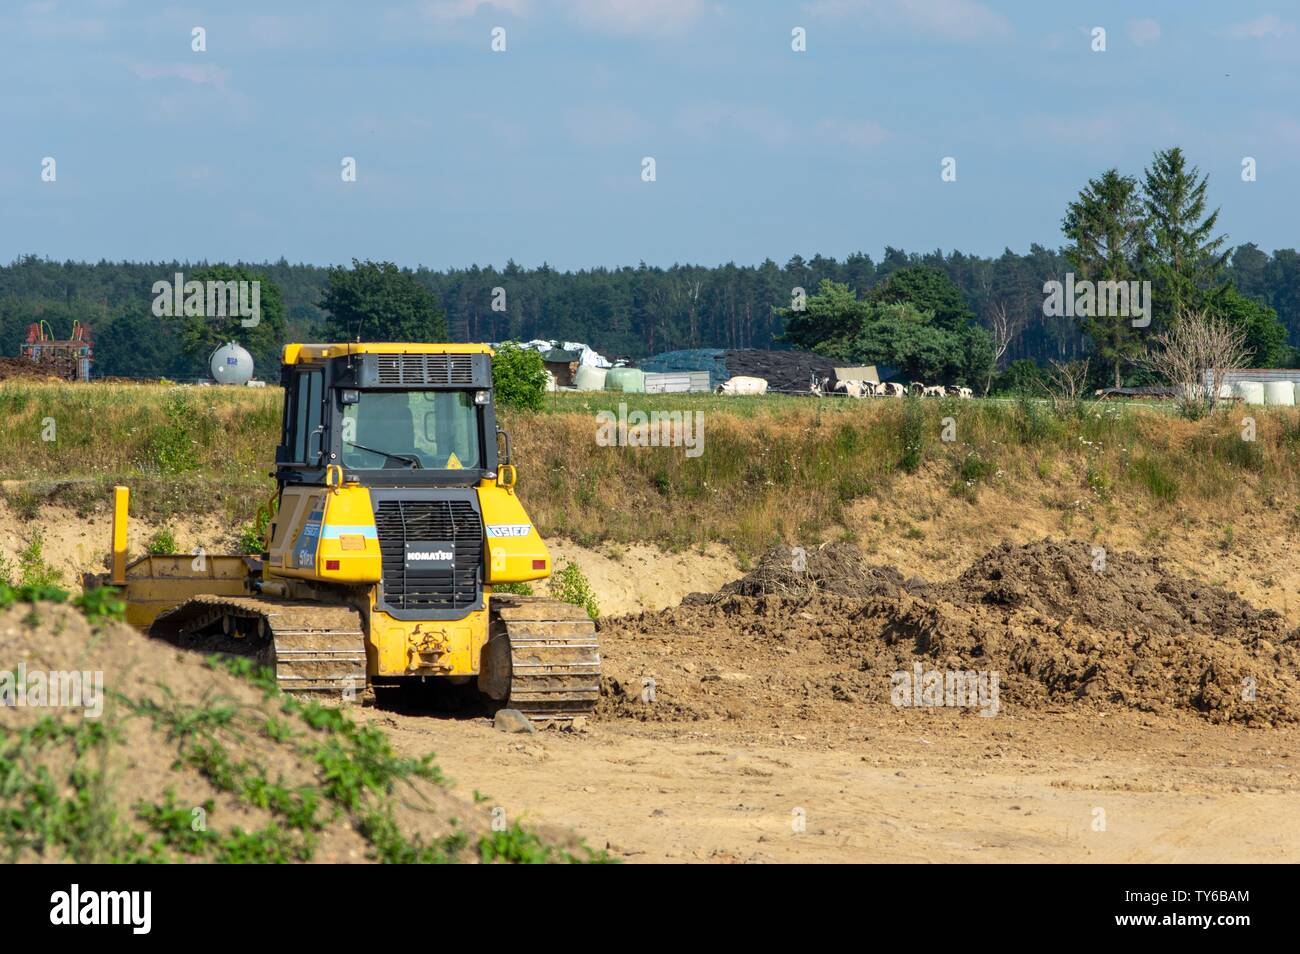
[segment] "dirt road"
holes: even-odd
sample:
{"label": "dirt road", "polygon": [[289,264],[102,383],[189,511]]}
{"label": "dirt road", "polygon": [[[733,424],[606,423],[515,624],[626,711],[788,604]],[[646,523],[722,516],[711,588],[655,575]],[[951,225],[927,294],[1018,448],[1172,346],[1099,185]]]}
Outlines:
{"label": "dirt road", "polygon": [[1055,711],[1029,718],[1006,713],[995,719],[937,711],[870,709],[844,725],[791,722],[779,728],[717,720],[682,725],[596,722],[586,734],[547,731],[531,736],[504,735],[483,718],[459,720],[367,710],[367,717],[388,728],[398,748],[413,754],[433,749],[452,780],[465,779],[511,817],[572,827],[591,844],[629,862],[1024,862],[1300,862],[1300,731],[1206,725],[1193,719],[1151,719],[1124,713],[1099,718]]}
{"label": "dirt road", "polygon": [[[631,861],[1240,861],[1300,861],[1300,634],[1287,619],[1150,558],[1116,550],[1098,572],[1088,544],[1043,542],[993,548],[950,581],[906,580],[892,567],[864,563],[853,547],[835,546],[805,553],[797,570],[780,547],[741,580],[675,608],[602,621],[603,697],[587,731],[504,735],[486,720],[367,710],[412,755],[432,749],[450,776],[471,781],[509,816],[572,827],[596,846]],[[919,707],[894,704],[893,681],[913,668],[943,674],[991,670],[1002,677],[996,705],[933,700]]]}

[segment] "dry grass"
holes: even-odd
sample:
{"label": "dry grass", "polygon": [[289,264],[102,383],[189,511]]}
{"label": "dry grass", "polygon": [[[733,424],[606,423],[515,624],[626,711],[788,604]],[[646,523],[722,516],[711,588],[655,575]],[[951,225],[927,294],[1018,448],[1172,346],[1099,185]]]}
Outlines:
{"label": "dry grass", "polygon": [[[885,499],[900,475],[919,471],[941,479],[955,496],[977,506],[983,486],[1002,479],[1033,484],[1065,506],[1083,497],[1110,503],[1176,508],[1242,497],[1294,511],[1300,479],[1300,410],[1232,407],[1193,423],[1162,410],[1113,404],[1086,406],[1079,415],[1057,415],[1043,402],[816,400],[784,397],[726,398],[704,395],[559,394],[540,413],[502,413],[500,422],[512,435],[522,499],[545,534],[564,534],[581,543],[653,541],[676,549],[720,540],[749,557],[773,543],[836,537],[850,503],[865,498]],[[279,433],[280,389],[179,388],[162,385],[74,385],[9,381],[0,384],[0,473],[5,495],[21,513],[48,498],[86,508],[102,505],[113,482],[131,483],[138,514],[156,517],[217,510],[236,522],[246,521],[274,487],[268,476]],[[617,411],[621,402],[630,409],[704,412],[703,454],[689,458],[682,447],[608,447],[597,445],[597,411]],[[1243,417],[1255,420],[1255,441],[1243,440]],[[42,441],[42,431],[53,420],[56,440]]]}

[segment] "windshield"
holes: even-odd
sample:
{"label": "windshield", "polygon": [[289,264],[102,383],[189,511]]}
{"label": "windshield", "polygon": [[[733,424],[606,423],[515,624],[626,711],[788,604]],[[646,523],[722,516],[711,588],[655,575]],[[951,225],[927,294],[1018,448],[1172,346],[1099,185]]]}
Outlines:
{"label": "windshield", "polygon": [[345,467],[357,469],[383,469],[398,468],[447,469],[480,468],[481,464],[477,410],[468,391],[361,391],[358,403],[344,405],[342,431],[342,460]]}

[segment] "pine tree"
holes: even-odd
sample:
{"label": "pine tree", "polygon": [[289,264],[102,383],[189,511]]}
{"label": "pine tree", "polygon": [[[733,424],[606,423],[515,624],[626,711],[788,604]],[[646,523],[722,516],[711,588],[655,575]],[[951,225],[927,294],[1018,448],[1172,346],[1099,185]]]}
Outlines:
{"label": "pine tree", "polygon": [[[1111,169],[1089,182],[1077,199],[1069,204],[1062,226],[1070,242],[1064,252],[1078,280],[1126,282],[1136,277],[1136,262],[1143,242],[1145,226],[1136,180]],[[1142,349],[1141,330],[1133,328],[1131,315],[1095,314],[1078,318],[1080,329],[1089,336],[1101,365],[1111,369],[1115,388],[1122,385],[1124,367],[1130,366]]]}
{"label": "pine tree", "polygon": [[1153,311],[1158,323],[1173,320],[1184,310],[1204,308],[1207,294],[1217,283],[1230,251],[1223,248],[1227,237],[1213,234],[1219,213],[1218,208],[1206,215],[1208,176],[1202,176],[1198,167],[1188,168],[1181,148],[1175,147],[1156,153],[1144,176],[1144,207],[1148,224],[1147,237],[1140,254],[1142,276],[1152,281]]}

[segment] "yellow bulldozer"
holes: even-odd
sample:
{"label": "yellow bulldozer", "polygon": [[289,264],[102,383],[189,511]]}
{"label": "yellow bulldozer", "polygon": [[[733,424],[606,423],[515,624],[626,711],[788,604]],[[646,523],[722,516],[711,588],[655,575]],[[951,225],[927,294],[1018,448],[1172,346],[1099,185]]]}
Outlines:
{"label": "yellow bulldozer", "polygon": [[368,687],[399,686],[430,679],[467,686],[536,720],[565,720],[591,711],[599,694],[600,657],[594,625],[583,609],[554,599],[493,592],[496,586],[546,579],[552,570],[551,555],[516,494],[509,436],[496,427],[490,348],[484,345],[398,343],[287,344],[281,369],[284,403],[281,441],[276,453],[276,493],[263,515],[266,529],[261,555],[148,555],[127,561],[128,489],[115,489],[111,583],[123,589],[129,622],[184,649],[248,656],[273,669],[281,689],[352,699]]}

